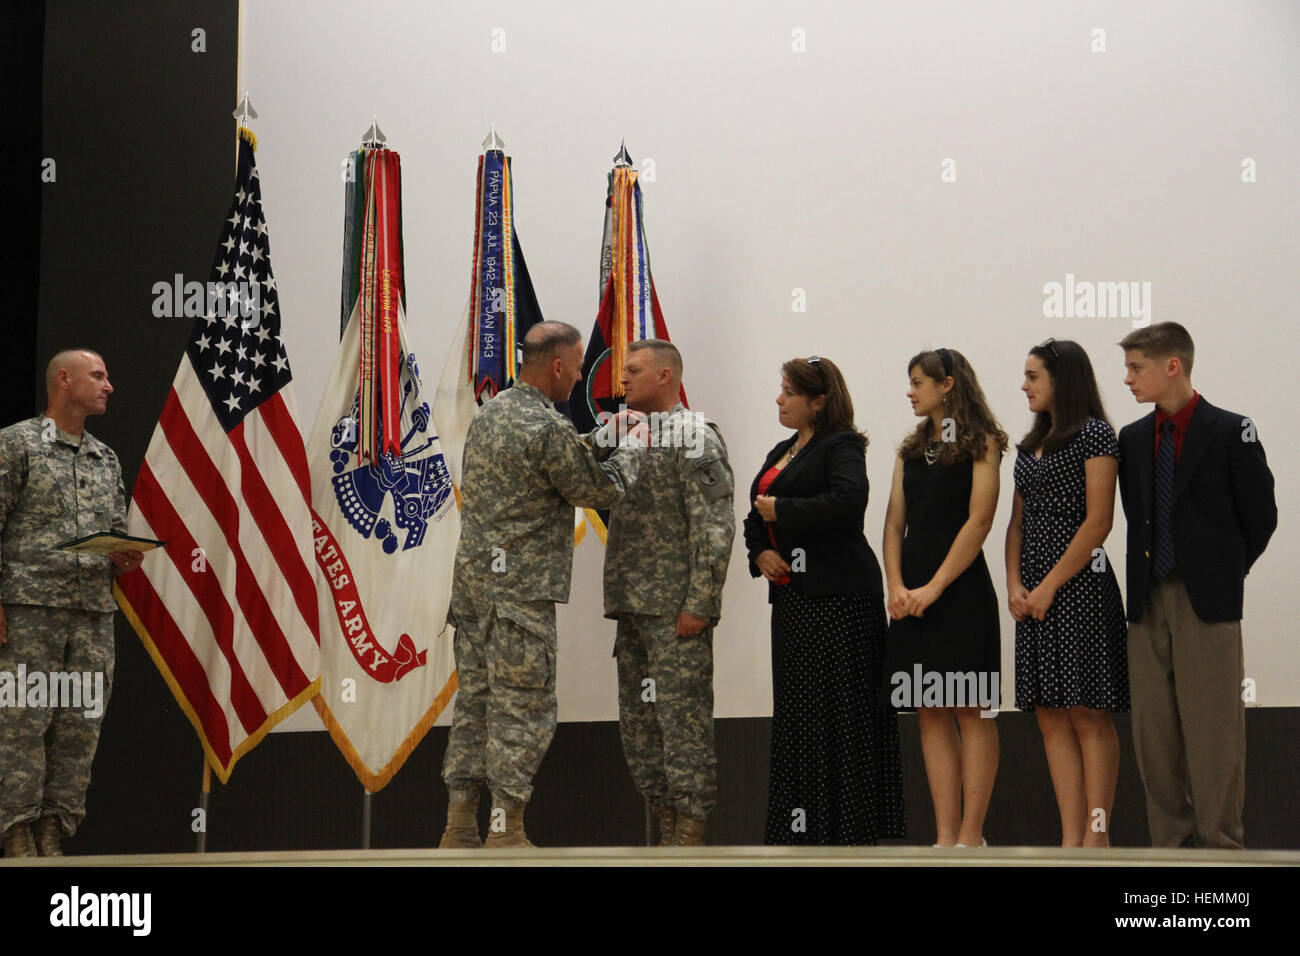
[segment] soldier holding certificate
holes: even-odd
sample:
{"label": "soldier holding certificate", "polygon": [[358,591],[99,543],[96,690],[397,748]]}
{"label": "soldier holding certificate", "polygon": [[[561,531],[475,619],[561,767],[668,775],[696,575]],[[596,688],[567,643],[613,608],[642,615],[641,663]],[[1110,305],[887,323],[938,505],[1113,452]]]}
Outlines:
{"label": "soldier holding certificate", "polygon": [[[112,575],[139,567],[141,554],[122,550],[106,556],[59,551],[58,544],[96,532],[126,530],[126,504],[119,462],[113,450],[84,430],[85,418],[104,413],[112,389],[102,357],[85,349],[56,354],[46,369],[47,405],[43,414],[0,430],[0,822],[6,858],[60,855],[60,837],[72,835],[85,815],[85,801],[105,700],[93,707],[68,705],[60,692],[70,685],[58,675],[95,675],[106,699],[114,665]],[[40,674],[47,693],[34,697],[27,694],[31,676]]]}

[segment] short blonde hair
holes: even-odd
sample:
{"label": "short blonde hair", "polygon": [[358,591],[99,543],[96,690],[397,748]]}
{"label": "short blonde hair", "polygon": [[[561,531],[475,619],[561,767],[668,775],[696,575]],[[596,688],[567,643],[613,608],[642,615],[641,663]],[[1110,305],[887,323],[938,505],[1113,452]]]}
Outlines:
{"label": "short blonde hair", "polygon": [[668,341],[655,338],[632,341],[628,347],[630,353],[634,351],[649,350],[653,352],[655,361],[659,363],[661,367],[668,367],[673,373],[674,377],[680,382],[683,372],[683,364],[680,352],[675,345]]}
{"label": "short blonde hair", "polygon": [[47,396],[52,395],[56,387],[58,373],[73,366],[74,362],[79,360],[84,356],[92,356],[102,361],[102,356],[92,350],[83,348],[75,348],[62,350],[51,358],[46,367],[45,379]]}

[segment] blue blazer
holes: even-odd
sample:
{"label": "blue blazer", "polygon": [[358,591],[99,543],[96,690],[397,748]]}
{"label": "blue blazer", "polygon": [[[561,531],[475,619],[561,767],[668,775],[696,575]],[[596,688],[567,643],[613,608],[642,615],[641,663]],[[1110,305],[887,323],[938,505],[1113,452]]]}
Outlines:
{"label": "blue blazer", "polygon": [[[1176,561],[1196,616],[1207,622],[1238,621],[1243,615],[1244,577],[1264,550],[1278,522],[1273,480],[1261,442],[1243,439],[1247,431],[1245,416],[1215,407],[1201,396],[1190,420],[1174,476],[1172,520]],[[1141,621],[1152,581],[1155,411],[1123,428],[1119,434],[1120,461],[1119,486],[1127,523],[1127,593],[1128,621]]]}

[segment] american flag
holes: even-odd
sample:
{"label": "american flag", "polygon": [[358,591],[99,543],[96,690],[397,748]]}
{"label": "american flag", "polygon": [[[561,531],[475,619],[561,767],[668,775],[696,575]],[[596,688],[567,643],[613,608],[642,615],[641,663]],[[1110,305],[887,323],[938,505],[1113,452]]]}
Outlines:
{"label": "american flag", "polygon": [[279,306],[251,134],[241,128],[235,193],[216,253],[207,294],[206,313],[196,321],[134,487],[128,522],[129,533],[167,541],[166,548],[149,554],[139,570],[118,577],[117,598],[200,737],[210,764],[224,783],[238,759],[320,688],[319,623],[312,548],[309,468],[290,387],[292,377],[281,333]]}

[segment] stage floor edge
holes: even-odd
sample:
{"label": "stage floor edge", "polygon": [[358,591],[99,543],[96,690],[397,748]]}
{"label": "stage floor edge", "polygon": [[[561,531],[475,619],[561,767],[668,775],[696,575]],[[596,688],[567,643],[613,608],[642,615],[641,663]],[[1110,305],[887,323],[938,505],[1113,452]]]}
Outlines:
{"label": "stage floor edge", "polygon": [[1037,847],[987,847],[975,849],[916,847],[750,847],[720,846],[692,848],[622,847],[576,847],[505,850],[441,850],[426,848],[74,856],[0,861],[0,868],[71,866],[75,867],[362,866],[777,866],[1093,866],[1101,867],[1206,866],[1300,866],[1300,851],[1121,848],[1101,849],[1072,849]]}

